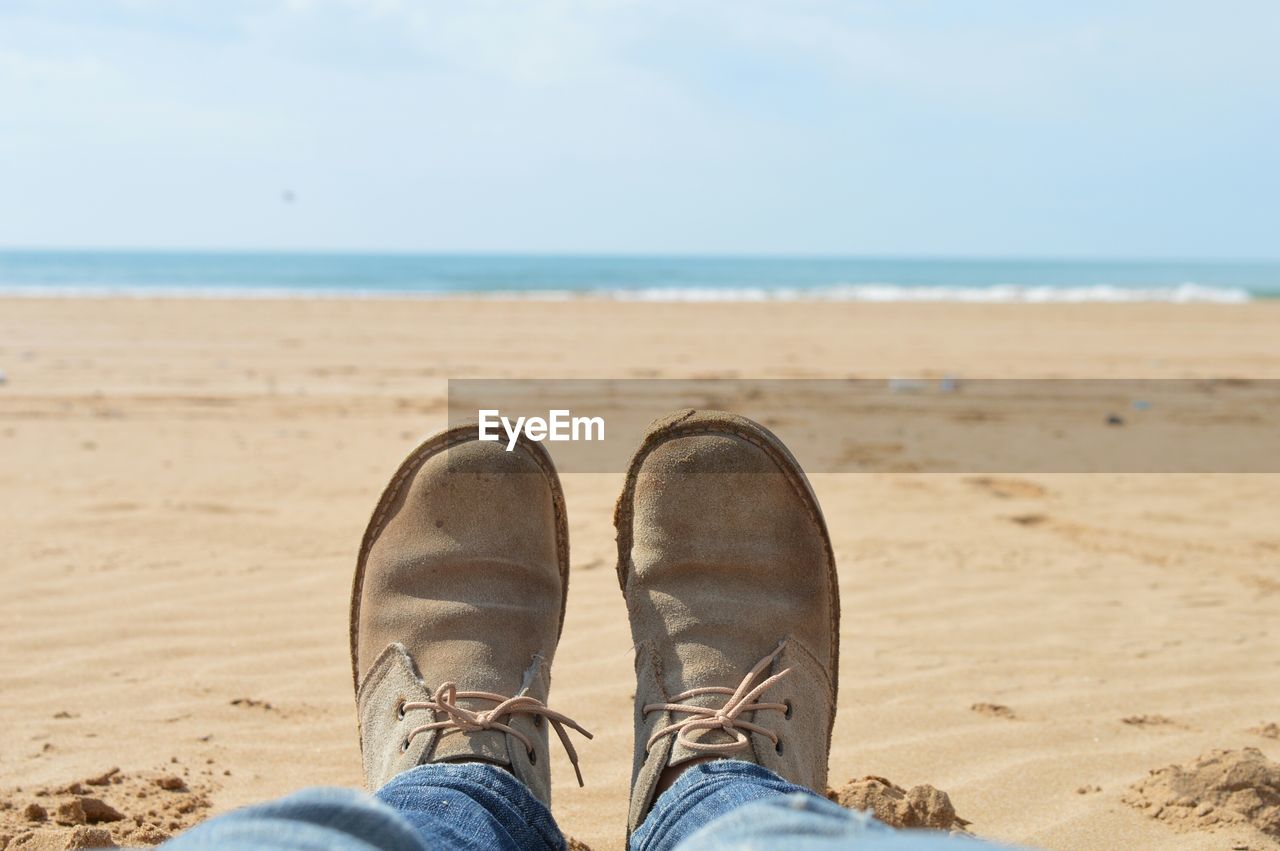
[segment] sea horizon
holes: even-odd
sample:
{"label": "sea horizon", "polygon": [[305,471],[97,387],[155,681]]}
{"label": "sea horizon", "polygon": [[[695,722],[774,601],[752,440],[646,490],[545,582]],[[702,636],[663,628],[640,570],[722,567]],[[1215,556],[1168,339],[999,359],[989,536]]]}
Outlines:
{"label": "sea horizon", "polygon": [[0,294],[12,296],[114,296],[238,298],[406,298],[473,297],[549,299],[591,297],[625,300],[725,301],[786,300],[1016,302],[1186,302],[1237,303],[1280,297],[1280,261],[855,256],[847,255],[441,253],[345,251],[70,249],[0,249]]}

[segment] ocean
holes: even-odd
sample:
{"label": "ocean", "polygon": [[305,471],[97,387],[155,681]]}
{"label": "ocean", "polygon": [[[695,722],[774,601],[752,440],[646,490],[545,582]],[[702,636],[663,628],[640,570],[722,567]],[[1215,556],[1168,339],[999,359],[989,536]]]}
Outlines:
{"label": "ocean", "polygon": [[74,295],[318,297],[331,296],[406,297],[473,296],[555,298],[582,296],[659,300],[732,300],[811,299],[882,301],[1146,301],[1235,303],[1280,296],[1280,262],[1177,262],[983,259],[908,259],[852,257],[604,256],[117,251],[9,251],[0,251],[0,293],[14,295]]}

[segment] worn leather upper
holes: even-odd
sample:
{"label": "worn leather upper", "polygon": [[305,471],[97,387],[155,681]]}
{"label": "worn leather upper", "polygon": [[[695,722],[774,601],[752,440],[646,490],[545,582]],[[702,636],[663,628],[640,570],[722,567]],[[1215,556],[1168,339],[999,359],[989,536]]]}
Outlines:
{"label": "worn leather upper", "polygon": [[[535,744],[531,755],[517,738],[497,730],[466,732],[455,729],[420,733],[404,744],[413,728],[442,719],[434,709],[401,710],[401,704],[429,701],[442,683],[453,681],[461,691],[493,692],[507,697],[526,693],[546,702],[550,684],[549,672],[562,624],[568,573],[567,529],[559,481],[543,448],[523,441],[508,453],[500,443],[478,441],[475,426],[456,428],[431,438],[408,457],[387,488],[366,531],[352,596],[352,654],[366,783],[376,789],[398,773],[425,762],[478,759],[506,766],[545,803],[551,801],[546,720],[518,715],[505,719]],[[472,710],[491,710],[493,702],[462,698],[458,704]]]}
{"label": "worn leather upper", "polygon": [[[824,794],[831,729],[836,703],[838,656],[838,595],[833,555],[820,509],[798,465],[774,435],[749,420],[724,413],[684,411],[654,423],[634,459],[617,510],[620,580],[625,594],[636,652],[636,738],[629,829],[634,831],[650,808],[661,771],[703,754],[676,743],[675,734],[660,738],[647,754],[644,746],[654,731],[682,718],[666,711],[643,713],[646,704],[664,703],[685,690],[708,686],[737,687],[753,667],[783,644],[782,650],[763,676],[793,669],[758,699],[791,707],[789,711],[760,710],[743,717],[776,733],[778,745],[762,733],[749,733],[750,749],[729,755],[759,764],[794,782]],[[727,697],[709,693],[682,702],[721,708]],[[732,741],[724,730],[700,730],[694,738],[701,742]]]}

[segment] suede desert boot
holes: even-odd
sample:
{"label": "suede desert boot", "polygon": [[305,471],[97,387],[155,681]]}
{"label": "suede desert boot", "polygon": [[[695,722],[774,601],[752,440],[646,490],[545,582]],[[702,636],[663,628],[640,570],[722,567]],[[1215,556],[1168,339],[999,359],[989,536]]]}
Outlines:
{"label": "suede desert boot", "polygon": [[636,655],[635,747],[628,831],[634,831],[650,810],[663,770],[700,758],[725,757],[752,762],[823,795],[825,791],[829,747],[837,694],[839,601],[835,563],[823,516],[804,473],[781,441],[765,428],[745,418],[721,412],[685,410],[652,423],[631,463],[616,510],[619,578],[627,604]]}
{"label": "suede desert boot", "polygon": [[425,763],[476,761],[500,765],[526,784],[544,804],[551,805],[547,727],[555,728],[577,772],[577,758],[564,727],[587,733],[565,716],[547,708],[550,669],[563,622],[569,566],[565,507],[559,479],[543,447],[523,440],[508,452],[503,443],[480,441],[476,425],[452,428],[427,440],[406,458],[381,497],[364,536],[353,586],[350,623],[352,660],[365,779],[369,789],[378,789],[396,774]]}

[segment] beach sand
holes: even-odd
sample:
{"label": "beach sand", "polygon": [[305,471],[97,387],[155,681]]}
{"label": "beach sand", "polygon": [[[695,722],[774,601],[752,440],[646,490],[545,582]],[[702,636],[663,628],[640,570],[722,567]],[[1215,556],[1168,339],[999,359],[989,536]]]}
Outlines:
{"label": "beach sand", "polygon": [[[0,836],[34,828],[65,836],[51,821],[68,785],[119,767],[119,774],[80,790],[164,830],[307,785],[361,783],[347,644],[347,601],[359,538],[379,493],[404,454],[444,422],[447,377],[887,377],[891,376],[1280,378],[1280,304],[1190,305],[627,304],[602,301],[295,301],[0,299],[0,510],[5,518],[0,633]],[[843,607],[840,709],[831,757],[831,785],[867,775],[941,788],[980,837],[1068,849],[1265,847],[1277,841],[1242,826],[1156,818],[1124,801],[1149,772],[1217,750],[1253,747],[1280,761],[1280,525],[1280,475],[1005,475],[815,475],[839,561]],[[581,749],[587,788],[577,789],[567,761],[554,745],[555,812],[565,832],[598,850],[622,847],[630,768],[632,667],[625,611],[617,583],[611,514],[620,474],[566,474],[573,571],[564,633],[555,662],[551,703],[596,733]],[[51,822],[30,821],[25,808],[43,801]],[[176,776],[186,792],[153,784]]]}

